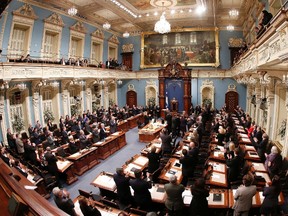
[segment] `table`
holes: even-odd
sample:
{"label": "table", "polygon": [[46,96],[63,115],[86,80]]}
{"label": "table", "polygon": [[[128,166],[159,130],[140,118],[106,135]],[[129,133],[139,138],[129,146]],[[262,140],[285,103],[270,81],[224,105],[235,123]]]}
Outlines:
{"label": "table", "polygon": [[74,162],[75,174],[80,175],[84,174],[83,173],[97,164],[101,162],[98,161],[98,151],[97,147],[92,147],[89,149],[84,149],[79,152],[73,154],[67,157],[67,159],[72,161]]}
{"label": "table", "polygon": [[245,152],[248,151],[252,151],[256,152],[256,150],[254,146],[250,145],[248,145],[240,144],[240,146]]}
{"label": "table", "polygon": [[147,167],[149,159],[147,157],[140,155],[134,155],[130,160],[126,162],[126,164],[122,166],[124,171],[124,173],[129,173],[129,176],[135,178],[134,171],[136,169],[138,169],[142,171]]}
{"label": "table", "polygon": [[213,185],[219,187],[224,187],[226,188],[228,186],[227,181],[227,177],[226,173],[221,173],[213,170],[212,173],[212,174],[209,180],[206,180],[206,184],[211,185]]}
{"label": "table", "polygon": [[123,121],[118,122],[117,127],[117,131],[122,131],[127,132],[129,129],[128,121],[127,120],[123,120]]}
{"label": "table", "polygon": [[121,148],[126,145],[126,141],[125,132],[124,132],[120,131],[122,132],[117,132],[111,135],[103,140],[93,144],[92,146],[96,146],[98,149],[98,155],[99,159],[105,160],[108,157],[117,151]]}
{"label": "table", "polygon": [[209,158],[210,159],[216,160],[219,161],[226,161],[225,157],[224,156],[224,152],[220,151],[214,151],[210,153]]}
{"label": "table", "polygon": [[[209,197],[207,197],[208,203],[208,207],[211,208],[229,208],[229,196],[228,189],[210,189],[209,193]],[[184,205],[189,206],[191,202],[193,196],[192,196],[190,188],[186,188],[184,192],[182,194]],[[215,196],[219,195],[221,200],[215,200]],[[217,195],[214,195],[215,194]]]}
{"label": "table", "polygon": [[[160,203],[162,204],[165,203],[166,197],[167,199],[167,195],[164,189],[164,184],[156,184],[151,186],[153,187],[149,189],[151,196],[153,202]],[[133,197],[134,195],[134,191],[132,187],[130,185],[130,190]]]}
{"label": "table", "polygon": [[227,174],[227,167],[225,163],[215,162],[217,161],[208,160],[208,164],[212,165],[213,166],[213,170],[216,172],[218,172],[222,173]]}
{"label": "table", "polygon": [[255,151],[246,151],[244,158],[246,160],[250,160],[260,162],[258,161],[262,161],[261,160],[257,152]]}
{"label": "table", "polygon": [[62,173],[65,173],[67,176],[66,182],[68,185],[73,183],[74,182],[78,180],[78,179],[74,173],[75,171],[74,172],[73,162],[72,162],[68,160],[58,160],[57,163],[58,171]]}
{"label": "table", "polygon": [[146,147],[141,150],[141,155],[147,156],[147,154],[151,151],[151,147],[154,146],[156,147],[156,153],[160,153],[161,152],[161,148],[162,142],[161,144],[161,139],[156,139],[154,140],[150,143],[146,145]]}
{"label": "table", "polygon": [[250,167],[251,166],[252,173],[253,172],[258,172],[256,171],[261,172],[267,172],[267,171],[263,163],[259,163],[250,161],[247,161],[247,163]]}
{"label": "table", "polygon": [[138,121],[144,122],[142,121],[144,121],[144,117],[142,113],[140,114],[139,114],[135,116],[130,117],[127,119],[129,128],[130,129],[134,128],[134,127],[138,126]]}
{"label": "table", "polygon": [[160,183],[162,180],[162,183],[168,183],[171,175],[175,175],[177,178],[177,182],[180,183],[181,183],[183,177],[182,174],[182,164],[180,164],[179,159],[175,158],[170,158],[168,162],[164,168],[163,169],[159,176]]}
{"label": "table", "polygon": [[150,142],[159,136],[162,129],[166,127],[166,124],[162,124],[159,122],[155,122],[157,123],[150,123],[146,125],[146,126],[139,130],[138,135],[139,133],[139,142]]}
{"label": "table", "polygon": [[105,172],[101,172],[90,184],[94,186],[99,188],[100,189],[105,189],[112,192],[115,192],[117,188],[116,185],[115,181],[113,179],[113,174],[112,174]]}

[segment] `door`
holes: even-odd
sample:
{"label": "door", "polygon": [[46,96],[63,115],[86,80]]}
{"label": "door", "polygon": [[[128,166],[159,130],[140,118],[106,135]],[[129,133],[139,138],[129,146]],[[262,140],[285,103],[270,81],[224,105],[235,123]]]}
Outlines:
{"label": "door", "polygon": [[130,108],[134,105],[137,106],[137,93],[134,91],[128,91],[126,94],[126,103]]}
{"label": "door", "polygon": [[234,91],[231,91],[227,92],[225,96],[225,100],[227,111],[227,112],[231,113],[235,112],[235,109],[238,105],[238,93]]}

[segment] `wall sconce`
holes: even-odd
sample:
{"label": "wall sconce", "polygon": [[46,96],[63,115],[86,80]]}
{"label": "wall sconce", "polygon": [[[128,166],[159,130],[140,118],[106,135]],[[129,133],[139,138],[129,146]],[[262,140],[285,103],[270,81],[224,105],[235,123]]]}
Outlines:
{"label": "wall sconce", "polygon": [[117,82],[118,85],[122,85],[123,81],[120,79],[118,79]]}
{"label": "wall sconce", "polygon": [[286,85],[287,87],[288,85],[288,74],[286,73],[287,74],[283,74],[283,76],[282,83]]}
{"label": "wall sconce", "polygon": [[106,84],[106,81],[102,79],[98,82],[103,86]]}
{"label": "wall sconce", "polygon": [[7,81],[3,81],[5,82],[1,83],[0,88],[2,90],[8,89],[9,87],[9,83]]}

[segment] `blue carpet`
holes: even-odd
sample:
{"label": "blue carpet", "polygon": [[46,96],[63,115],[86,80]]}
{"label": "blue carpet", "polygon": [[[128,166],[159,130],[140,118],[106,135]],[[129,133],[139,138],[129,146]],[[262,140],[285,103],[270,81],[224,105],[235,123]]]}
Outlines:
{"label": "blue carpet", "polygon": [[[110,156],[104,160],[99,160],[102,162],[97,165],[83,174],[82,176],[78,176],[78,180],[70,185],[63,185],[70,193],[70,197],[72,200],[79,195],[78,190],[79,189],[96,194],[100,193],[99,189],[89,184],[96,178],[96,177],[100,172],[105,171],[115,173],[115,169],[124,165],[127,160],[136,154],[140,154],[140,151],[144,148],[146,144],[139,142],[138,128],[136,127],[126,132],[126,137],[127,145]],[[53,198],[53,194],[49,200],[49,201],[55,205]]]}

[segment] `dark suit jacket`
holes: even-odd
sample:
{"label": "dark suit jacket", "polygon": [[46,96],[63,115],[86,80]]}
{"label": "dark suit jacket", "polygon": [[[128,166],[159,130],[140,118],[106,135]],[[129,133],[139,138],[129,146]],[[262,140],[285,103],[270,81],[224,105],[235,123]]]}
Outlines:
{"label": "dark suit jacket", "polygon": [[152,200],[151,195],[149,189],[152,188],[152,185],[144,180],[140,179],[131,179],[129,182],[134,191],[134,198],[137,205],[141,206],[146,205],[144,206],[149,206],[150,203],[151,205]]}
{"label": "dark suit jacket", "polygon": [[157,153],[148,153],[148,155],[147,156],[149,160],[148,165],[148,172],[151,173],[152,173],[159,168],[160,160],[160,155]]}
{"label": "dark suit jacket", "polygon": [[170,153],[172,152],[172,147],[171,143],[172,141],[172,137],[170,135],[162,134],[161,132],[160,137],[162,141],[162,143],[161,148],[163,154],[163,152]]}
{"label": "dark suit jacket", "polygon": [[34,163],[35,164],[37,160],[37,156],[35,151],[36,149],[35,147],[26,143],[25,142],[24,147],[25,150],[24,155],[25,159],[30,161]]}
{"label": "dark suit jacket", "polygon": [[72,200],[70,199],[64,198],[54,197],[54,200],[58,208],[59,208],[68,214],[73,216],[76,215],[74,208],[74,204]]}
{"label": "dark suit jacket", "polygon": [[235,157],[230,160],[226,160],[226,163],[229,168],[228,176],[228,180],[231,181],[229,182],[237,180],[238,175],[239,177],[241,166],[241,159],[237,154]]}
{"label": "dark suit jacket", "polygon": [[124,204],[130,204],[132,200],[132,196],[131,194],[129,181],[130,179],[129,177],[125,177],[124,175],[115,174],[114,173],[113,178],[116,184],[117,188],[117,193],[119,201]]}
{"label": "dark suit jacket", "polygon": [[209,196],[209,190],[208,190],[204,188],[197,188],[194,186],[192,186],[192,195],[193,197],[191,201],[189,211],[191,216],[192,215],[196,215],[205,216],[209,215],[208,212],[208,202],[206,198],[207,197]]}
{"label": "dark suit jacket", "polygon": [[68,143],[69,139],[68,140],[68,135],[67,131],[62,131],[61,133],[62,139],[61,137],[62,143],[63,144],[64,144]]}
{"label": "dark suit jacket", "polygon": [[116,132],[117,130],[117,125],[116,121],[111,120],[110,123],[110,133],[112,134]]}
{"label": "dark suit jacket", "polygon": [[100,211],[96,208],[91,207],[93,206],[85,205],[80,205],[80,208],[84,216],[101,216],[101,215]]}
{"label": "dark suit jacket", "polygon": [[55,157],[52,153],[49,152],[46,152],[44,156],[46,161],[47,161],[48,165],[47,163],[47,170],[53,175],[54,175],[58,172],[57,161],[56,155]]}
{"label": "dark suit jacket", "polygon": [[192,157],[188,156],[190,155],[185,155],[185,156],[180,158],[180,160],[179,160],[182,165],[182,174],[183,176],[192,177],[194,173],[194,168],[196,164]]}
{"label": "dark suit jacket", "polygon": [[265,187],[263,192],[263,196],[265,197],[261,207],[260,212],[262,214],[270,214],[273,209],[273,208],[277,207],[278,203],[278,197],[280,193],[281,189],[280,186],[272,185],[269,187]]}
{"label": "dark suit jacket", "polygon": [[99,134],[100,140],[102,140],[107,137],[107,135],[103,128],[101,128]]}

